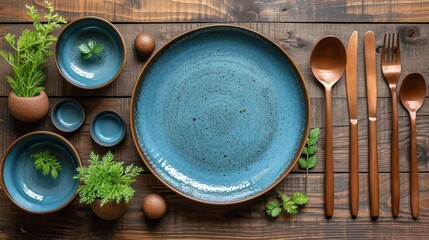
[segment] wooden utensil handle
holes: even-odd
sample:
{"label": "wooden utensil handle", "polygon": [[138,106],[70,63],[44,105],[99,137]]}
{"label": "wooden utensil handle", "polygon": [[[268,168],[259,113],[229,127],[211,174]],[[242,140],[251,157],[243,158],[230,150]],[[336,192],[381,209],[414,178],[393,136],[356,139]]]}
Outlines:
{"label": "wooden utensil handle", "polygon": [[358,145],[358,131],[357,120],[351,120],[350,125],[350,205],[351,215],[354,219],[358,215],[359,199],[359,180]]}
{"label": "wooden utensil handle", "polygon": [[396,88],[391,89],[392,117],[392,124],[391,147],[391,191],[392,197],[391,196],[392,207],[392,216],[397,217],[399,213],[400,193],[399,167],[399,157],[398,134],[398,122],[397,103],[397,99]]}
{"label": "wooden utensil handle", "polygon": [[333,154],[332,131],[332,125],[331,102],[331,89],[327,87],[325,91],[325,107],[326,111],[325,115],[326,119],[325,128],[326,129],[325,136],[326,141],[325,152],[325,173],[324,182],[325,214],[326,218],[330,218],[333,216],[334,200],[334,185],[333,162]]}
{"label": "wooden utensil handle", "polygon": [[413,218],[417,220],[419,213],[419,196],[418,177],[418,173],[417,152],[416,129],[416,113],[414,112],[410,112],[411,130],[411,182],[411,213]]}
{"label": "wooden utensil handle", "polygon": [[379,217],[379,185],[378,164],[378,160],[377,137],[377,123],[375,118],[370,118],[369,121],[369,183],[370,205],[370,213],[371,217],[375,219]]}

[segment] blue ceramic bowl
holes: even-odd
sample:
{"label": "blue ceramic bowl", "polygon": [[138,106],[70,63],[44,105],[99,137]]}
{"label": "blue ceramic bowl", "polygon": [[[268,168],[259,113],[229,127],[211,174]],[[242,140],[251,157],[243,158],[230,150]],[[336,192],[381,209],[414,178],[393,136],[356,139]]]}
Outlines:
{"label": "blue ceramic bowl", "polygon": [[257,197],[271,189],[289,173],[297,161],[304,147],[310,124],[309,98],[302,75],[284,50],[265,37],[249,29],[226,25],[218,25],[202,28],[185,33],[167,43],[150,58],[142,71],[134,89],[131,106],[131,128],[136,148],[151,172],[169,187],[183,196],[205,203],[220,204],[230,204],[244,201]]}
{"label": "blue ceramic bowl", "polygon": [[126,131],[126,127],[124,121],[119,114],[113,111],[107,110],[98,113],[92,120],[90,124],[90,132],[91,136],[95,142],[102,146],[107,147],[111,147],[121,142],[125,135]]}
{"label": "blue ceramic bowl", "polygon": [[[0,167],[1,171],[1,184],[6,194],[17,206],[26,211],[37,214],[43,214],[58,211],[70,203],[75,197],[79,181],[72,178],[77,174],[76,168],[82,166],[81,160],[78,153],[72,145],[66,139],[59,135],[49,132],[38,131],[30,133],[23,136],[14,141],[8,149],[2,159]],[[45,175],[34,166],[34,159],[29,155],[47,150],[57,156],[62,168],[57,178],[53,179],[50,175]]]}
{"label": "blue ceramic bowl", "polygon": [[70,99],[63,99],[55,104],[51,111],[51,119],[55,127],[61,131],[66,132],[72,132],[80,128],[84,122],[85,118],[85,113],[84,109],[81,104],[74,100]]}
{"label": "blue ceramic bowl", "polygon": [[[64,78],[74,85],[81,88],[90,89],[100,88],[106,86],[116,79],[124,67],[126,58],[126,50],[123,38],[118,30],[109,22],[101,18],[93,17],[85,17],[76,20],[68,24],[59,35],[55,48],[55,58],[57,67]],[[88,43],[91,39],[98,43],[103,45],[104,49],[98,57],[95,55],[88,59],[83,59],[78,46],[84,43]]]}

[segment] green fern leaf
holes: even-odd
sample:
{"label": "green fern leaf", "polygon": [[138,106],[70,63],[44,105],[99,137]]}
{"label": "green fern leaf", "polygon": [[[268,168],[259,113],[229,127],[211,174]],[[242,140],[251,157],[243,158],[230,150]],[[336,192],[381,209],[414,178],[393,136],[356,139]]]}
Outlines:
{"label": "green fern leaf", "polygon": [[58,177],[59,171],[61,171],[62,170],[60,162],[58,160],[57,156],[53,155],[51,151],[47,150],[29,155],[35,160],[34,164],[36,168],[37,169],[42,171],[43,175],[46,175],[51,174],[52,178],[56,179]]}
{"label": "green fern leaf", "polygon": [[78,188],[78,195],[79,193],[81,203],[90,204],[97,199],[101,199],[101,205],[105,205],[109,200],[113,200],[118,203],[123,200],[127,202],[133,197],[135,190],[129,185],[135,181],[135,177],[140,174],[143,170],[142,168],[131,165],[125,166],[123,162],[115,162],[113,153],[109,151],[100,159],[100,156],[91,151],[90,155],[89,166],[85,167],[81,167],[77,168],[78,174],[73,177],[75,179],[79,179],[82,183]]}

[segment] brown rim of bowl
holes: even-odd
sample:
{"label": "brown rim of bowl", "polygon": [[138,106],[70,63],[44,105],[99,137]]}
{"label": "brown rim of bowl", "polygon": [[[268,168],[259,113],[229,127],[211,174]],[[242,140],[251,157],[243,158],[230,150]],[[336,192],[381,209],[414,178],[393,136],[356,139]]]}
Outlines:
{"label": "brown rim of bowl", "polygon": [[[55,43],[54,50],[54,55],[55,63],[57,67],[58,70],[64,79],[65,79],[71,84],[79,88],[84,89],[90,90],[93,89],[99,89],[104,87],[110,84],[117,79],[122,72],[126,62],[127,55],[127,51],[125,43],[123,38],[121,34],[117,28],[110,22],[105,19],[99,17],[93,16],[85,16],[87,17],[82,17],[74,20],[68,23],[61,31]],[[73,24],[79,21],[86,20],[88,19],[93,19],[101,21],[106,23],[113,28],[118,35],[121,43],[124,49],[124,57],[123,57],[121,66],[118,72],[110,80],[105,83],[98,86],[92,87],[87,87],[79,85],[73,82],[68,79],[60,68],[58,63],[57,56],[57,47],[59,40],[64,32]]]}
{"label": "brown rim of bowl", "polygon": [[79,154],[72,144],[65,138],[62,136],[52,132],[44,131],[34,131],[36,132],[31,132],[24,135],[13,141],[11,145],[8,148],[2,158],[0,164],[0,184],[8,198],[18,207],[23,210],[30,213],[35,214],[47,214],[55,212],[60,210],[68,205],[69,203],[73,201],[77,194],[77,189],[67,202],[60,206],[56,208],[49,211],[43,212],[38,212],[29,210],[22,207],[17,203],[9,193],[4,182],[3,175],[4,166],[5,160],[9,153],[16,144],[23,139],[33,135],[37,135],[42,134],[49,135],[57,138],[62,141],[71,148],[71,149],[77,157],[77,162],[79,166],[79,167],[83,167],[82,162]]}
{"label": "brown rim of bowl", "polygon": [[[266,193],[272,189],[286,177],[296,164],[304,148],[308,135],[310,127],[310,101],[305,81],[301,72],[284,49],[283,49],[271,39],[251,29],[244,27],[234,25],[222,24],[214,24],[216,25],[203,26],[180,34],[167,42],[152,54],[143,67],[136,82],[132,95],[130,107],[130,121],[132,137],[136,148],[140,156],[144,163],[153,175],[165,185],[178,194],[196,202],[215,205],[230,205],[245,202],[258,197]],[[186,195],[185,193],[181,192],[170,185],[158,175],[150,165],[138,143],[135,131],[134,118],[134,105],[136,92],[142,82],[141,80],[147,69],[152,65],[154,60],[161,51],[172,44],[174,42],[194,32],[204,29],[212,28],[216,28],[218,27],[235,28],[248,31],[258,36],[272,44],[276,48],[292,63],[293,67],[299,75],[300,83],[304,91],[306,104],[307,108],[306,113],[306,118],[305,131],[300,146],[299,151],[295,154],[294,159],[288,168],[278,178],[274,183],[264,190],[250,197],[240,200],[228,202],[218,202],[206,201]]]}

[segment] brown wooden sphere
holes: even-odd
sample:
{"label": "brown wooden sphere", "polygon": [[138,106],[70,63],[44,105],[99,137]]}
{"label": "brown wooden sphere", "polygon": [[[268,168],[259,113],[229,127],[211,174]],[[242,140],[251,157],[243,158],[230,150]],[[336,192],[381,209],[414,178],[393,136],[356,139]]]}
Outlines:
{"label": "brown wooden sphere", "polygon": [[147,56],[151,55],[154,50],[156,46],[155,38],[151,35],[144,33],[140,33],[142,34],[137,35],[134,41],[134,49],[139,55],[143,56]]}
{"label": "brown wooden sphere", "polygon": [[165,199],[161,196],[157,194],[149,194],[142,200],[141,204],[143,213],[145,217],[152,219],[157,219],[162,218],[165,214],[167,210],[167,205]]}

